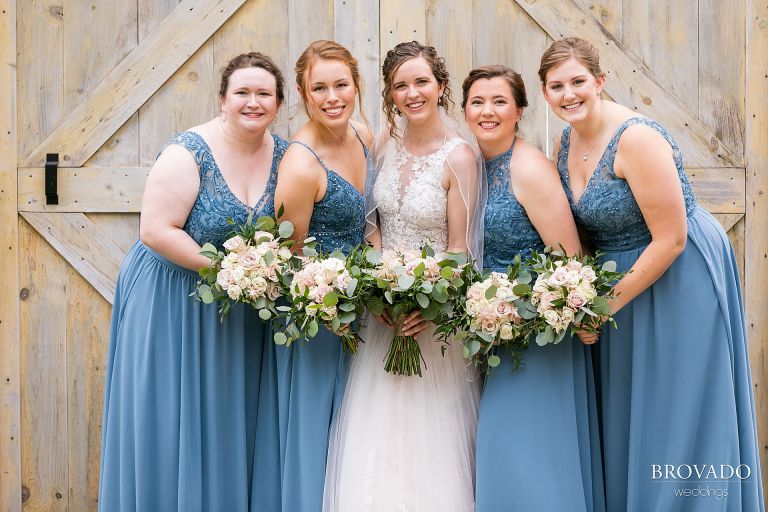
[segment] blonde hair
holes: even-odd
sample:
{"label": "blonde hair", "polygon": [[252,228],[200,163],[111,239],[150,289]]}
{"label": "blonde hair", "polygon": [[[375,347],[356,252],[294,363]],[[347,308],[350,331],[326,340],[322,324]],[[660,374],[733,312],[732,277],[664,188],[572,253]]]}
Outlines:
{"label": "blonde hair", "polygon": [[599,53],[596,47],[586,40],[578,37],[569,37],[553,42],[550,46],[544,53],[541,58],[538,74],[542,84],[546,84],[546,75],[553,68],[572,58],[575,59],[587,68],[590,73],[597,78],[604,75],[600,67],[599,60]]}

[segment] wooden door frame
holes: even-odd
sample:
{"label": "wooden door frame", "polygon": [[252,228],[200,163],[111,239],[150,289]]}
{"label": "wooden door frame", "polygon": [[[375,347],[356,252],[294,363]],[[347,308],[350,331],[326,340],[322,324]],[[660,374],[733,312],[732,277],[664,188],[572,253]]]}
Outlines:
{"label": "wooden door frame", "polygon": [[16,66],[16,0],[0,0],[0,90],[5,91],[0,97],[0,152],[0,252],[4,269],[0,274],[0,486],[0,512],[21,512],[20,381],[19,324],[19,268],[17,194],[17,161]]}

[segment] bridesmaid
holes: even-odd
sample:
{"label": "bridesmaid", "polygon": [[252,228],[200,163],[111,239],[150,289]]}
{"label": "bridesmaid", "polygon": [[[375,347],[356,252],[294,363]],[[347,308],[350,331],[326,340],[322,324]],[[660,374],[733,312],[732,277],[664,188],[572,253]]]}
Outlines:
{"label": "bridesmaid", "polygon": [[[501,510],[562,511],[584,512],[604,509],[594,385],[589,348],[575,340],[567,339],[558,345],[541,347],[532,342],[525,354],[525,363],[515,373],[509,357],[502,355],[502,364],[487,375],[480,405],[477,446],[477,512],[493,512]],[[528,103],[524,84],[520,75],[506,66],[490,65],[472,70],[463,83],[463,107],[467,124],[474,134],[484,157],[488,181],[488,197],[485,212],[484,268],[504,273],[517,254],[528,257],[532,250],[541,251],[545,245],[556,247],[562,244],[570,255],[580,251],[578,234],[555,168],[542,152],[518,136],[518,124]]]}
{"label": "bridesmaid", "polygon": [[[357,62],[346,48],[332,41],[313,41],[296,62],[296,82],[309,120],[296,134],[280,166],[275,199],[275,206],[285,205],[284,218],[294,223],[297,242],[313,235],[324,253],[339,249],[345,252],[364,241],[366,180],[371,173],[372,159],[370,152],[373,137],[367,126],[351,120],[356,104],[362,97],[361,82]],[[331,421],[343,396],[347,369],[347,359],[337,335],[321,328],[321,333],[307,343],[297,343],[288,349],[278,348],[277,359],[283,491],[282,510],[293,512],[316,512],[322,509],[326,459]]]}
{"label": "bridesmaid", "polygon": [[248,509],[254,456],[272,440],[255,440],[259,395],[274,393],[273,389],[259,389],[263,344],[272,339],[267,326],[246,308],[236,307],[222,323],[215,308],[193,303],[189,296],[198,278],[196,270],[209,264],[209,260],[199,254],[204,241],[221,246],[232,229],[228,217],[242,224],[250,213],[272,214],[278,163],[288,145],[268,130],[284,99],[282,74],[270,58],[256,52],[235,56],[223,71],[219,93],[221,115],[174,137],[163,150],[149,173],[142,205],[140,237],[123,262],[114,301],[106,379],[99,498],[100,512],[177,512],[243,511]]}
{"label": "bridesmaid", "polygon": [[[539,72],[544,95],[554,114],[570,124],[562,133],[556,165],[577,222],[587,231],[596,247],[617,263],[620,271],[632,270],[616,287],[618,295],[610,304],[619,329],[604,329],[599,344],[602,432],[607,509],[629,511],[763,511],[763,506],[754,407],[738,271],[731,244],[718,222],[697,203],[683,166],[681,152],[669,133],[661,125],[623,106],[600,98],[606,79],[600,69],[598,52],[592,44],[580,38],[567,38],[553,43],[542,57]],[[695,464],[705,472],[702,476],[688,474]]]}

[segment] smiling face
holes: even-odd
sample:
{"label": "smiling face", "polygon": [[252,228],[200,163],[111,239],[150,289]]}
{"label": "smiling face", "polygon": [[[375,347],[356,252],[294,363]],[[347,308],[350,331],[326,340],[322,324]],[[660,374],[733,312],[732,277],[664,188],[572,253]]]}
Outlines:
{"label": "smiling face", "polygon": [[266,129],[273,121],[277,113],[279,105],[276,92],[276,79],[271,73],[260,67],[248,67],[235,70],[229,78],[225,95],[219,98],[222,115],[226,120],[227,125],[234,129],[255,132]]}
{"label": "smiling face", "polygon": [[428,62],[423,57],[419,56],[407,60],[398,68],[394,75],[392,83],[392,100],[399,111],[409,122],[416,123],[423,122],[437,115],[438,111],[438,101],[443,93],[445,87],[437,81]]}
{"label": "smiling face", "polygon": [[545,82],[542,88],[546,100],[555,114],[565,121],[572,124],[585,120],[592,114],[597,112],[596,106],[599,102],[599,96],[603,88],[605,80],[603,74],[597,77],[590,72],[587,67],[575,58],[570,58],[547,72]]}
{"label": "smiling face", "polygon": [[517,124],[522,114],[523,109],[516,104],[509,83],[503,77],[495,77],[488,79],[478,79],[471,86],[467,95],[467,102],[465,106],[465,120],[481,146],[485,143],[497,145],[509,146],[514,138]]}
{"label": "smiling face", "polygon": [[[310,117],[314,120],[323,124],[330,128],[342,126],[346,126],[354,111],[357,91],[353,79],[351,70],[347,64],[339,60],[317,59],[312,65],[307,74],[306,84],[307,90],[304,95],[306,107]],[[299,88],[300,95],[303,92]]]}

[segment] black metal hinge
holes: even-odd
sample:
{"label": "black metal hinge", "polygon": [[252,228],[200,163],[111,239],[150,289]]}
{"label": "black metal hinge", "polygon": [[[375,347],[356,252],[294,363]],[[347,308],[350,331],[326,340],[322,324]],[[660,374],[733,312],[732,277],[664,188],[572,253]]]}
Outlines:
{"label": "black metal hinge", "polygon": [[58,153],[48,153],[46,157],[45,172],[45,186],[46,204],[50,205],[54,205],[58,204],[57,181],[57,173],[59,157]]}

